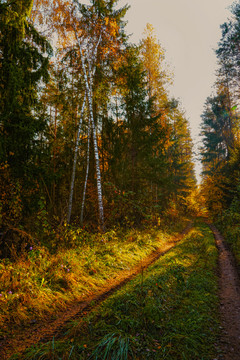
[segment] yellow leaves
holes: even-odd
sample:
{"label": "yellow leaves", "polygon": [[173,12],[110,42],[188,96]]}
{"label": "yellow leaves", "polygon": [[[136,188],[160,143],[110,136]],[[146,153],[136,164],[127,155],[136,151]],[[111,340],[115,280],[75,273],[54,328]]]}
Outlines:
{"label": "yellow leaves", "polygon": [[114,59],[113,66],[114,70],[118,70],[122,65],[124,61],[125,58],[124,57],[121,53],[118,53],[116,57]]}
{"label": "yellow leaves", "polygon": [[208,209],[210,210],[211,214],[215,216],[220,213],[225,206],[225,200],[224,196],[226,188],[226,180],[224,176],[220,173],[220,169],[217,171],[215,171],[214,175],[205,177],[200,191],[202,196],[206,203]]}
{"label": "yellow leaves", "polygon": [[117,23],[115,19],[111,19],[107,17],[104,19],[107,32],[107,34],[113,37],[116,37],[118,33],[119,28]]}
{"label": "yellow leaves", "polygon": [[111,19],[107,17],[105,19],[105,28],[103,34],[103,42],[105,43],[105,47],[109,49],[107,50],[112,53],[113,53],[118,46],[118,42],[117,39],[119,32],[119,27],[115,19]]}
{"label": "yellow leaves", "polygon": [[157,100],[161,109],[163,104],[166,100],[167,95],[166,88],[166,84],[169,84],[171,77],[167,66],[165,62],[165,52],[163,48],[160,44],[156,37],[153,26],[148,23],[144,32],[144,37],[141,42],[141,55],[146,73],[146,78],[151,92],[151,96],[154,96]]}
{"label": "yellow leaves", "polygon": [[47,26],[49,35],[51,31],[51,37],[54,38],[54,43],[61,48],[73,45],[73,38],[74,40],[71,23],[73,22],[71,8],[72,10],[72,2],[64,0],[35,0],[33,8],[31,14],[31,19],[34,24],[38,25],[45,27]]}
{"label": "yellow leaves", "polygon": [[111,20],[110,25],[110,32],[111,36],[116,37],[116,36],[118,33],[118,26],[115,20]]}

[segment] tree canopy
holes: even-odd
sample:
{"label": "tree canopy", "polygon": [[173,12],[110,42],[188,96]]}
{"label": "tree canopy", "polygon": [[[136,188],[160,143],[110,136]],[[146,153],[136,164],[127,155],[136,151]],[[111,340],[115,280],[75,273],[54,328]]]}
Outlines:
{"label": "tree canopy", "polygon": [[[90,5],[83,5],[80,1],[53,0],[20,1],[16,2],[9,0],[1,4],[0,33],[0,111],[1,115],[0,130],[1,171],[3,175],[1,182],[1,227],[14,226],[27,226],[39,218],[46,218],[46,234],[50,227],[69,222],[93,229],[132,224],[139,225],[148,219],[154,219],[171,206],[185,206],[184,200],[195,185],[192,144],[188,123],[176,100],[169,97],[168,88],[173,79],[165,63],[165,52],[156,37],[152,25],[148,24],[140,44],[131,44],[125,30],[125,15],[129,7],[118,8],[116,0],[92,0]],[[18,214],[11,221],[7,214],[10,209]],[[16,212],[17,201],[22,204]]]}

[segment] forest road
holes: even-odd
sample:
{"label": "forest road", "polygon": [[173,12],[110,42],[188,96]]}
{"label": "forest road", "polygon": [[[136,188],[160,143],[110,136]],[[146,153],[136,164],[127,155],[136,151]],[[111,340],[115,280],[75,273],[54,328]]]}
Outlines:
{"label": "forest road", "polygon": [[55,312],[55,319],[46,319],[39,323],[13,332],[12,337],[0,342],[0,360],[7,360],[16,353],[21,354],[29,347],[38,343],[51,341],[53,337],[58,338],[64,331],[64,329],[69,321],[83,318],[89,312],[107,298],[144,270],[169,251],[191,230],[193,224],[189,223],[182,233],[173,238],[167,243],[157,249],[139,263],[133,268],[129,270],[121,272],[116,278],[109,281],[109,285],[104,288],[98,293],[84,299],[81,299],[73,304],[69,305],[68,309],[66,309],[56,314]]}
{"label": "forest road", "polygon": [[213,360],[240,360],[240,280],[235,261],[232,254],[224,242],[223,238],[215,226],[209,223],[209,225],[214,235],[219,254],[218,262],[219,280],[219,289],[220,307],[221,325],[222,329],[220,339],[220,349],[222,353],[219,357]]}

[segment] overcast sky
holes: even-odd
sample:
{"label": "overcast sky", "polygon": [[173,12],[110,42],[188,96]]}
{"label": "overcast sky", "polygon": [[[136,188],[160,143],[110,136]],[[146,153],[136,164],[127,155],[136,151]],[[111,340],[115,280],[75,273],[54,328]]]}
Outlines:
{"label": "overcast sky", "polygon": [[[166,52],[166,58],[174,72],[174,85],[171,92],[175,97],[180,99],[191,127],[193,140],[197,144],[197,136],[200,130],[199,127],[201,120],[200,116],[202,112],[206,98],[212,94],[212,87],[215,81],[216,57],[213,49],[217,49],[217,44],[221,37],[221,32],[220,25],[224,23],[231,15],[229,7],[233,2],[233,0],[127,0],[119,0],[119,6],[123,6],[127,3],[131,6],[126,15],[128,22],[126,29],[128,33],[132,33],[131,42],[137,43],[143,36],[143,32],[147,23],[152,24],[155,29],[158,40],[164,48]],[[199,173],[199,166],[197,166],[197,173]]]}

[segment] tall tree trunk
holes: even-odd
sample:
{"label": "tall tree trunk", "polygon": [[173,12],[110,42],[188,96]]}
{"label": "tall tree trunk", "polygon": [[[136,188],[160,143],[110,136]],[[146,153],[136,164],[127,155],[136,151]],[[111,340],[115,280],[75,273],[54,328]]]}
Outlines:
{"label": "tall tree trunk", "polygon": [[[101,176],[98,147],[97,140],[97,135],[93,115],[92,103],[89,104],[90,110],[90,118],[92,131],[93,135],[94,153],[95,157],[96,173],[97,184],[98,196],[99,216],[100,224],[102,229],[104,230],[104,215],[103,202],[102,193]],[[90,98],[91,102],[92,98]]]}
{"label": "tall tree trunk", "polygon": [[97,135],[96,130],[93,113],[93,103],[92,88],[93,68],[93,64],[96,57],[97,49],[99,44],[101,40],[101,35],[100,35],[97,43],[92,57],[92,62],[88,53],[87,59],[88,65],[89,75],[87,75],[86,64],[85,66],[83,51],[81,43],[79,39],[75,25],[73,27],[78,45],[80,52],[81,59],[84,76],[85,84],[88,100],[89,112],[90,120],[93,136],[94,152],[95,158],[96,174],[97,184],[98,200],[99,214],[99,218],[100,226],[104,232],[104,218],[103,199],[102,194],[101,175],[99,159],[98,147],[97,142]]}
{"label": "tall tree trunk", "polygon": [[56,154],[57,130],[57,107],[55,104],[54,126],[54,138],[53,155],[53,166],[54,178],[52,192],[52,196],[54,207],[55,209],[56,201],[56,181],[55,177],[56,173]]}
{"label": "tall tree trunk", "polygon": [[80,135],[82,123],[83,114],[85,106],[86,100],[86,92],[84,98],[80,115],[79,123],[75,149],[73,166],[71,182],[69,199],[68,214],[67,218],[67,222],[69,223],[71,218],[72,204],[74,187],[76,171],[77,156],[79,147]]}
{"label": "tall tree trunk", "polygon": [[84,185],[82,201],[81,208],[81,214],[80,218],[81,226],[83,223],[83,217],[86,194],[86,191],[88,178],[89,172],[90,154],[90,143],[91,129],[91,125],[89,122],[88,129],[88,134],[87,151],[87,162],[86,173]]}

